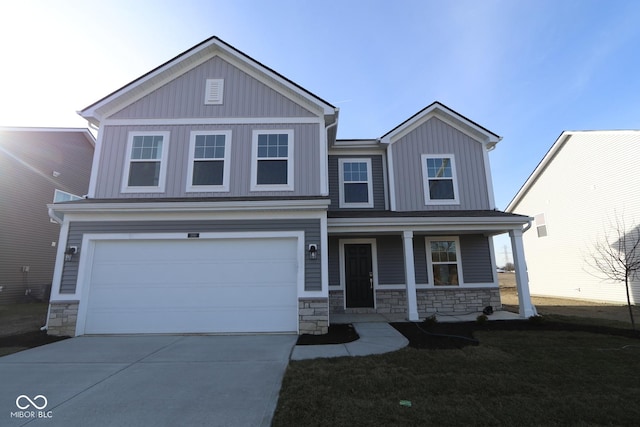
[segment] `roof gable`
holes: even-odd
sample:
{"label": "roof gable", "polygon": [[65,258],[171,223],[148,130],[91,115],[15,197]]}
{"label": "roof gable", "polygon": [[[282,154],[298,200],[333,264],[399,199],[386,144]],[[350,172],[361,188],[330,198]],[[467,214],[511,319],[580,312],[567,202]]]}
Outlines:
{"label": "roof gable", "polygon": [[93,124],[97,125],[106,118],[128,106],[179,76],[216,56],[220,56],[226,61],[267,85],[286,97],[317,113],[331,116],[336,114],[336,108],[332,105],[288,79],[214,36],[191,48],[119,89],[78,112],[83,117]]}
{"label": "roof gable", "polygon": [[435,117],[452,126],[476,140],[486,145],[489,149],[494,147],[501,139],[501,137],[456,112],[437,101],[436,101],[414,115],[381,137],[381,143],[391,144],[401,139],[401,138],[432,118]]}

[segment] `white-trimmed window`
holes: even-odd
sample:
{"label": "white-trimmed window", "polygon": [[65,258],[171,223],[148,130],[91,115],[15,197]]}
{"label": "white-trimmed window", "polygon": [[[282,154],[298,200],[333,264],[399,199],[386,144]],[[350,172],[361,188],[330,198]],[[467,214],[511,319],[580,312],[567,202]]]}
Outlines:
{"label": "white-trimmed window", "polygon": [[430,237],[426,237],[427,262],[429,278],[429,282],[435,286],[458,286],[463,284],[459,239],[455,237],[440,236],[436,238]]}
{"label": "white-trimmed window", "polygon": [[537,231],[537,235],[539,238],[548,236],[545,216],[544,213],[542,213],[540,214],[535,215],[535,222]]}
{"label": "white-trimmed window", "polygon": [[80,196],[78,196],[61,190],[55,189],[53,201],[53,203],[57,203],[71,201],[79,200],[84,199]]}
{"label": "white-trimmed window", "polygon": [[169,136],[169,132],[130,132],[128,140],[126,162],[123,179],[122,192],[164,192],[166,173],[166,160],[168,148]]}
{"label": "white-trimmed window", "polygon": [[367,158],[356,159],[351,158],[347,159],[338,159],[340,193],[339,206],[347,208],[373,208],[372,170],[371,159]]}
{"label": "white-trimmed window", "polygon": [[294,170],[293,159],[293,153],[294,143],[292,130],[253,130],[252,153],[251,191],[294,191],[294,183],[293,174]]}
{"label": "white-trimmed window", "polygon": [[436,155],[428,155],[424,154],[421,156],[424,184],[424,190],[425,204],[459,204],[459,198],[456,169],[455,164],[455,159],[453,154]]}
{"label": "white-trimmed window", "polygon": [[231,146],[231,131],[192,131],[190,137],[188,176],[187,191],[229,191],[229,162]]}

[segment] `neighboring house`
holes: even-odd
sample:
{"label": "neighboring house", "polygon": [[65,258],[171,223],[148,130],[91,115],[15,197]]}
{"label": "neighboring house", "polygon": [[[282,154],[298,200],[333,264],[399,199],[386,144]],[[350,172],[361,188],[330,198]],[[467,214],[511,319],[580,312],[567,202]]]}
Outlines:
{"label": "neighboring house", "polygon": [[87,193],[95,142],[93,135],[87,129],[61,128],[0,127],[0,303],[9,303],[48,299],[54,270],[60,226],[47,216],[47,204],[78,198]]}
{"label": "neighboring house", "polygon": [[[507,212],[523,213],[534,217],[533,228],[524,234],[531,293],[537,295],[626,303],[626,293],[624,284],[606,281],[589,264],[594,244],[601,242],[617,218],[625,220],[627,227],[636,227],[640,222],[640,187],[638,183],[640,159],[640,131],[566,131],[561,134],[507,207]],[[640,301],[640,283],[635,282],[631,294],[631,303]]]}
{"label": "neighboring house", "polygon": [[[495,210],[487,153],[501,138],[441,104],[435,102],[377,140],[336,140],[339,109],[214,36],[79,112],[99,130],[88,199],[53,207],[55,216],[63,219],[59,252],[48,327],[51,334],[223,332],[272,332],[325,333],[333,313],[405,313],[411,321],[434,312],[476,312],[489,305],[500,309],[499,291],[493,259],[492,235],[510,231],[518,259],[521,294],[528,295],[521,241],[522,227],[532,219]],[[529,301],[523,297],[523,317],[534,312]],[[64,252],[74,246],[78,252],[65,262]]]}

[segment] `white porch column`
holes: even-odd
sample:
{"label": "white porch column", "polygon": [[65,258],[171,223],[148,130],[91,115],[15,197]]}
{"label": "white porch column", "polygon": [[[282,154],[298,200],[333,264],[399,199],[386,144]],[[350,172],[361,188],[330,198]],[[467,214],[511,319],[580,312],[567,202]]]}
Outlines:
{"label": "white porch column", "polygon": [[417,303],[414,260],[413,243],[413,231],[404,231],[403,234],[404,252],[407,300],[408,316],[408,321],[419,321],[419,317],[417,309]]}
{"label": "white porch column", "polygon": [[519,313],[521,318],[528,318],[537,315],[537,313],[531,301],[529,286],[529,282],[526,263],[524,254],[523,239],[522,240],[523,233],[522,229],[515,229],[509,231],[515,268],[516,280],[519,302]]}

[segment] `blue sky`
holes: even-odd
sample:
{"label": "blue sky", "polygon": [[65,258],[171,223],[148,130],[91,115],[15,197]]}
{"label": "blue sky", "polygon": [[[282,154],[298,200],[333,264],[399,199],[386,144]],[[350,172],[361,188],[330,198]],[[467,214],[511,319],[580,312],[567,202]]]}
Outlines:
{"label": "blue sky", "polygon": [[[436,99],[504,138],[490,155],[497,206],[503,210],[562,130],[609,129],[639,129],[640,121],[640,2],[633,0],[495,0],[293,1],[208,1],[172,0],[44,1],[1,2],[0,49],[0,126],[87,126],[75,112],[214,34],[341,109],[339,138],[379,137]],[[498,264],[504,262],[503,247],[509,240],[496,240]]]}

